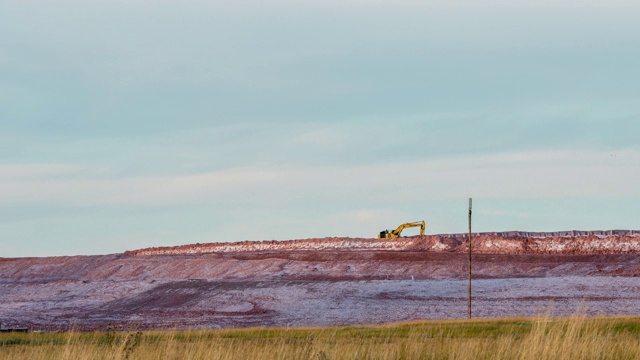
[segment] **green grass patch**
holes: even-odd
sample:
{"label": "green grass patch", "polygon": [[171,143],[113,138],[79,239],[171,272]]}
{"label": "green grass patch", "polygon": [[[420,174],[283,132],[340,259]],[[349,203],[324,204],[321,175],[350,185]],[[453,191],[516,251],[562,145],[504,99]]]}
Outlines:
{"label": "green grass patch", "polygon": [[0,334],[0,359],[180,359],[315,359],[319,360],[344,359],[531,359],[537,360],[567,358],[574,359],[640,359],[640,318],[623,317],[613,318],[596,318],[574,317],[561,319],[536,318],[459,321],[421,321],[375,326],[349,326],[306,328],[265,328],[179,331],[115,332]]}

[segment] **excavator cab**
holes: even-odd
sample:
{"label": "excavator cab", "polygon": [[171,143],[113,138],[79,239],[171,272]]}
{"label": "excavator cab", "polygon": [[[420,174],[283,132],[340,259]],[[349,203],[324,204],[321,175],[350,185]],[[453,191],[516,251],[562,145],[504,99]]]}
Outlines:
{"label": "excavator cab", "polygon": [[399,226],[395,230],[391,231],[387,230],[381,231],[378,236],[378,238],[396,238],[400,237],[402,231],[407,228],[414,227],[420,227],[420,236],[423,236],[426,227],[425,220],[420,222],[416,222],[406,223]]}

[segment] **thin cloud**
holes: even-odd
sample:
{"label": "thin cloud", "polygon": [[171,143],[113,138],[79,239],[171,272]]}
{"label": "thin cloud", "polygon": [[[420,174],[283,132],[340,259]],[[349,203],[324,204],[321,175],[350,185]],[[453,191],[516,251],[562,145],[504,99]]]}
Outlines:
{"label": "thin cloud", "polygon": [[[582,151],[568,152],[531,152],[487,155],[393,164],[360,166],[313,166],[309,167],[257,166],[202,173],[152,177],[94,178],[43,178],[43,169],[22,170],[19,178],[4,177],[0,179],[0,199],[14,203],[55,202],[62,206],[152,205],[199,204],[227,204],[238,202],[263,206],[272,203],[298,202],[307,199],[317,202],[365,200],[375,194],[383,198],[406,202],[414,201],[417,193],[424,199],[451,199],[470,194],[483,197],[502,198],[640,196],[637,184],[640,180],[640,151],[622,151],[615,154]],[[68,168],[57,165],[51,167],[50,171]]]}
{"label": "thin cloud", "polygon": [[0,164],[0,180],[8,180],[17,181],[41,178],[49,178],[61,175],[70,175],[75,173],[79,170],[78,166],[63,164]]}

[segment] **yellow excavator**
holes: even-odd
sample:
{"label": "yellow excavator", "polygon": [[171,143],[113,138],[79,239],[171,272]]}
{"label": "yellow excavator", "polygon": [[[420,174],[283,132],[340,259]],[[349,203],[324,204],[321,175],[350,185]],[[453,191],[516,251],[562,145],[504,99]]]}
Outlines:
{"label": "yellow excavator", "polygon": [[398,238],[403,230],[407,228],[416,227],[420,227],[420,236],[424,235],[426,225],[424,220],[420,222],[416,222],[406,223],[399,226],[393,231],[386,230],[382,231],[378,234],[378,238]]}

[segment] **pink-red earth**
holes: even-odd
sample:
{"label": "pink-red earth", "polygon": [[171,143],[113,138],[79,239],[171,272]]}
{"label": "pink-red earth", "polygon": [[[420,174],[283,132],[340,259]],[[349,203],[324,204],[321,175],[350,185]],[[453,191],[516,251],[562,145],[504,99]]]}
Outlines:
{"label": "pink-red earth", "polygon": [[[28,328],[34,330],[61,330],[72,328],[83,330],[166,329],[272,326],[308,326],[383,323],[419,319],[465,318],[467,314],[467,286],[468,258],[466,237],[426,236],[395,239],[330,238],[282,241],[201,244],[144,249],[109,255],[29,258],[0,258],[0,327],[5,328]],[[592,315],[640,315],[640,235],[620,235],[545,237],[508,237],[497,235],[480,235],[473,238],[473,313],[476,317],[532,316],[547,312],[553,315],[568,315],[578,310]]]}

